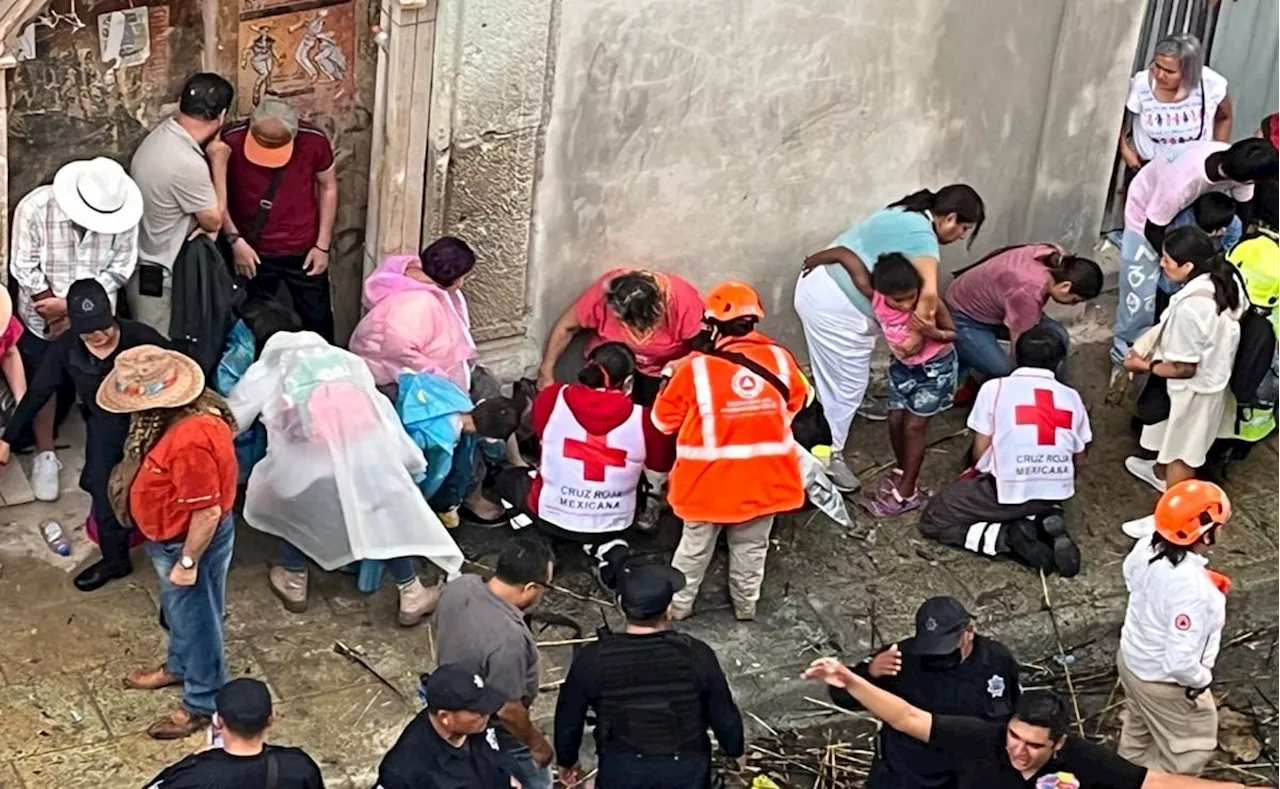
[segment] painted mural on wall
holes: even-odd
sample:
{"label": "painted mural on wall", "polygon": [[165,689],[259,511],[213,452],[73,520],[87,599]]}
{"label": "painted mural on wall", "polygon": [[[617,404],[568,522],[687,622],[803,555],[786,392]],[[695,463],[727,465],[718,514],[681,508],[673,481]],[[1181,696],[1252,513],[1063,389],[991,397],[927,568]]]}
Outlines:
{"label": "painted mural on wall", "polygon": [[351,106],[355,99],[355,0],[318,6],[313,0],[279,2],[275,0],[241,0],[237,91],[239,112],[248,113],[266,95],[270,94],[287,100],[305,114],[328,112]]}

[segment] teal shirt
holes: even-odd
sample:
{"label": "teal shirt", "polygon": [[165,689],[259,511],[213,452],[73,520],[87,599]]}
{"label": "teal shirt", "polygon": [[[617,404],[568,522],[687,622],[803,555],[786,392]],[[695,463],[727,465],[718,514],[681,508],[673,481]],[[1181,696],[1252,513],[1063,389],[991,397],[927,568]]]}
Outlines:
{"label": "teal shirt", "polygon": [[[910,259],[925,257],[940,259],[940,247],[930,219],[926,214],[897,208],[885,208],[874,213],[835,238],[827,248],[844,247],[850,249],[862,260],[869,272],[873,270],[879,255],[898,252]],[[839,264],[831,264],[827,271],[853,306],[869,318],[874,319],[870,302],[857,289],[847,270]]]}

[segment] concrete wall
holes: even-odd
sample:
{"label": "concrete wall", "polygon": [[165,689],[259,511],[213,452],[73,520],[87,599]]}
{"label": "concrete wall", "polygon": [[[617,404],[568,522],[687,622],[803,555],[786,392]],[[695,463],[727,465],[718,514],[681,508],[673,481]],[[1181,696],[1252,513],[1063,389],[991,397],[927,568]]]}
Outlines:
{"label": "concrete wall", "polygon": [[[613,265],[651,266],[681,273],[703,286],[732,275],[758,285],[774,318],[767,325],[784,340],[802,346],[790,302],[798,262],[861,216],[920,187],[965,180],[985,195],[990,219],[972,253],[1015,241],[1051,238],[1088,250],[1098,225],[1142,9],[1130,0],[924,0],[910,5],[824,0],[778,3],[605,0],[465,0],[442,7],[433,116],[441,119],[433,144],[435,192],[426,209],[426,233],[456,232],[478,246],[485,266],[469,289],[481,339],[526,335],[532,345],[584,284]],[[961,247],[945,253],[950,267],[971,259]]]}

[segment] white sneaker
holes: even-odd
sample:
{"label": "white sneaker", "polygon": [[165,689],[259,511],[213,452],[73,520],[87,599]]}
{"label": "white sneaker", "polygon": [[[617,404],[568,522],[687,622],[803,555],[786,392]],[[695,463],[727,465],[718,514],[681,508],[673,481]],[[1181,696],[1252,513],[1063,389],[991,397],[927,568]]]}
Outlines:
{"label": "white sneaker", "polygon": [[1147,483],[1159,492],[1164,493],[1167,486],[1165,481],[1158,478],[1155,471],[1156,461],[1143,459],[1135,456],[1130,456],[1125,459],[1125,467],[1134,477]]}
{"label": "white sneaker", "polygon": [[836,488],[843,493],[854,493],[860,488],[860,481],[847,465],[843,458],[835,454],[830,460],[826,473]]}
{"label": "white sneaker", "polygon": [[37,500],[48,502],[57,501],[60,491],[59,472],[63,468],[54,451],[45,451],[37,454],[33,462],[31,484],[34,495]]}
{"label": "white sneaker", "polygon": [[1122,526],[1122,530],[1125,535],[1133,539],[1137,540],[1149,537],[1155,532],[1155,524],[1154,515],[1148,515],[1137,519],[1125,522]]}

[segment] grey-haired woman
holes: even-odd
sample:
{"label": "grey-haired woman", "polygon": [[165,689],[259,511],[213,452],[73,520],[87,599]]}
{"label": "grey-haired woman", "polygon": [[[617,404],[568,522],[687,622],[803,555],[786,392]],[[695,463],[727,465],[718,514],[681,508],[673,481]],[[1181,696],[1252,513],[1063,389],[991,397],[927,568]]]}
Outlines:
{"label": "grey-haired woman", "polygon": [[1148,68],[1134,75],[1126,103],[1126,116],[1120,144],[1121,155],[1128,167],[1136,170],[1155,158],[1173,160],[1191,143],[1208,140],[1226,141],[1230,136],[1232,123],[1232,106],[1225,77],[1205,65],[1205,52],[1195,35],[1181,34],[1160,39]]}

